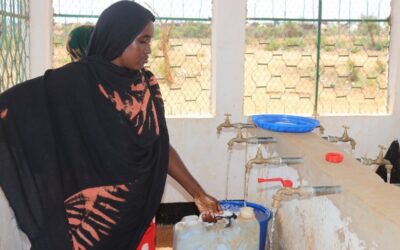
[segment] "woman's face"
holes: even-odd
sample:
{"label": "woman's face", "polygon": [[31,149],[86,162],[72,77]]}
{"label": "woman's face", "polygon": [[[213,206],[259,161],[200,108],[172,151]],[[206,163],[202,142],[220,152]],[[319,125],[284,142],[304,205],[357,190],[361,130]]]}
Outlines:
{"label": "woman's face", "polygon": [[145,27],[141,33],[137,35],[133,42],[123,51],[122,55],[111,61],[118,66],[127,68],[131,70],[138,70],[142,69],[147,62],[149,55],[151,52],[151,40],[153,36],[154,31],[154,27],[153,22],[150,21]]}

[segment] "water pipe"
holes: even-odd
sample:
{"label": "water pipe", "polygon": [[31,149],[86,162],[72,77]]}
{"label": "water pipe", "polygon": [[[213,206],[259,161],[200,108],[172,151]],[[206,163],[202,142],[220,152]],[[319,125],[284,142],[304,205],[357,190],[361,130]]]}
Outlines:
{"label": "water pipe", "polygon": [[281,200],[282,200],[283,196],[289,196],[296,195],[304,197],[317,196],[332,194],[340,193],[344,190],[342,187],[337,185],[331,186],[300,186],[296,188],[292,188],[292,182],[289,180],[281,178],[258,178],[258,183],[267,182],[274,182],[278,181],[281,182],[283,187],[276,192],[273,196],[272,208],[276,209],[279,208]]}

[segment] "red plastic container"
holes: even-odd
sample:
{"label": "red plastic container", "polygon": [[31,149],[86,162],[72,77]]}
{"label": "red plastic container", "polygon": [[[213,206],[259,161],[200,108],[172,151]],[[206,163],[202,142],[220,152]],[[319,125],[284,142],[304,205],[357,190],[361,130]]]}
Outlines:
{"label": "red plastic container", "polygon": [[142,238],[137,248],[137,250],[155,250],[156,248],[156,226],[155,219],[153,219]]}

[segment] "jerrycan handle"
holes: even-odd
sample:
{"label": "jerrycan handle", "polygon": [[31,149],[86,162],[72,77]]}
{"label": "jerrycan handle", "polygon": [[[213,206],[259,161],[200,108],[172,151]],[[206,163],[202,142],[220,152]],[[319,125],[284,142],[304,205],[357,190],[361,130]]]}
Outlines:
{"label": "jerrycan handle", "polygon": [[293,185],[292,181],[288,179],[284,179],[279,177],[277,178],[258,178],[258,183],[267,182],[277,182],[277,181],[281,182],[283,187],[287,187],[291,188]]}

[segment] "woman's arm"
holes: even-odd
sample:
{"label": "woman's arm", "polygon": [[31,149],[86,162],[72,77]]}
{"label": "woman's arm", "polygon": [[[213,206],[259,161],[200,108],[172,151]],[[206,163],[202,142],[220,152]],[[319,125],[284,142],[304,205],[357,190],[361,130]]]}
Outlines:
{"label": "woman's arm", "polygon": [[174,148],[170,144],[169,153],[169,159],[168,174],[172,177],[193,197],[194,201],[200,212],[208,214],[213,213],[220,213],[222,210],[217,200],[206,193],[200,185],[189,172],[177,153]]}

